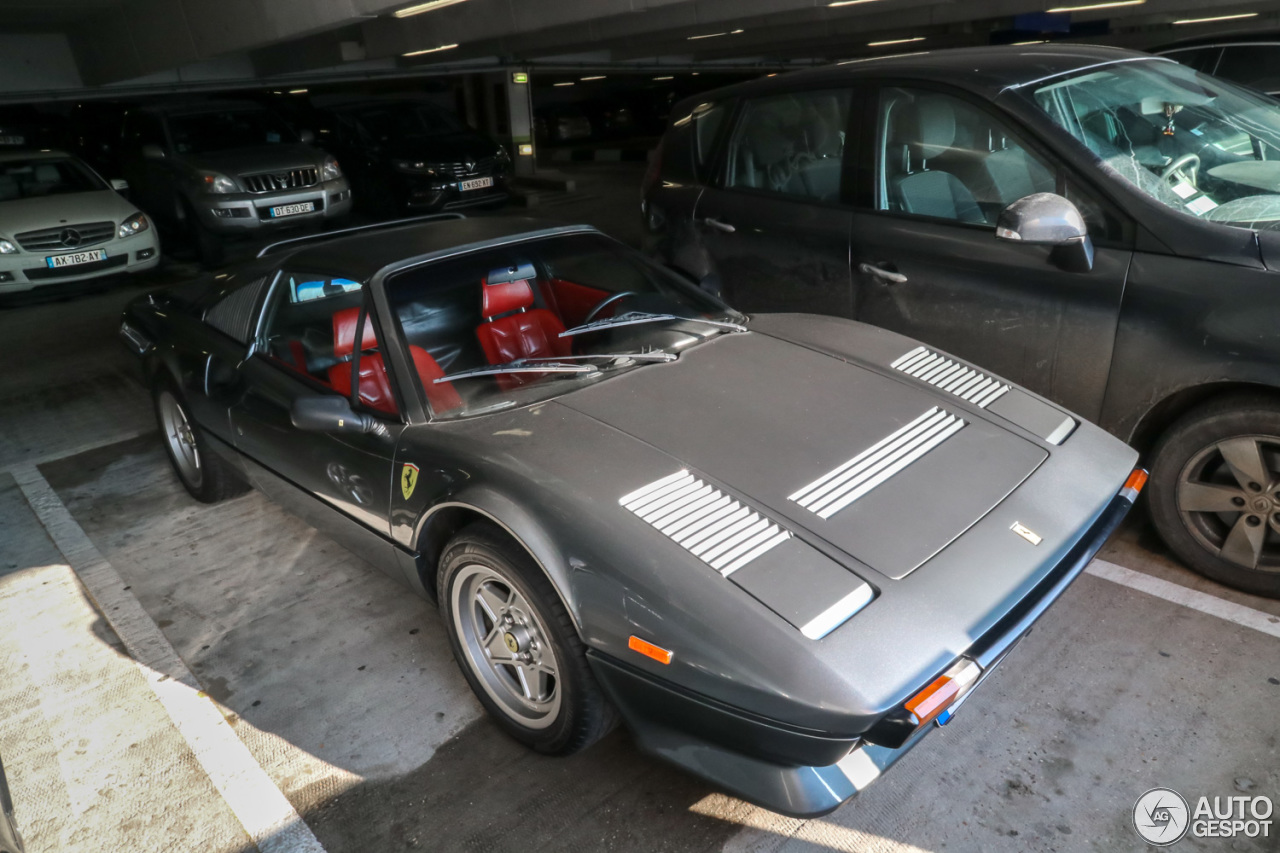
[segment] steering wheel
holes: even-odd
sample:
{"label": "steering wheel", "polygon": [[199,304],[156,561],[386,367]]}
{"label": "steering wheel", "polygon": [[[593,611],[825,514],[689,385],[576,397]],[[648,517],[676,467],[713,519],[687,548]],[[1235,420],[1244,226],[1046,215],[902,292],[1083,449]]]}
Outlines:
{"label": "steering wheel", "polygon": [[1179,176],[1186,180],[1193,186],[1198,188],[1198,173],[1201,163],[1199,156],[1194,153],[1188,153],[1179,157],[1161,172],[1161,179],[1175,185]]}
{"label": "steering wheel", "polygon": [[638,295],[634,292],[630,291],[624,291],[612,295],[604,299],[592,308],[583,321],[584,325],[591,322],[608,306],[626,297]]}

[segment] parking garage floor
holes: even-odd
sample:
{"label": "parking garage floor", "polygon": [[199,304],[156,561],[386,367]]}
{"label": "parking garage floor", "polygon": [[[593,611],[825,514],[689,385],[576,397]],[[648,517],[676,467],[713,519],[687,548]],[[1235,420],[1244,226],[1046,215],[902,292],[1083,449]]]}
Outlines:
{"label": "parking garage floor", "polygon": [[[702,851],[1137,851],[1145,848],[1130,823],[1133,801],[1150,787],[1169,786],[1188,798],[1263,794],[1280,801],[1280,758],[1275,709],[1280,699],[1280,604],[1233,592],[1194,576],[1162,552],[1139,513],[947,728],[938,730],[867,792],[821,820],[794,821],[742,803],[638,751],[623,730],[573,759],[549,759],[524,750],[487,722],[454,663],[436,613],[358,558],[254,492],[213,507],[193,502],[171,473],[153,423],[148,394],[129,377],[130,357],[115,339],[118,310],[132,296],[195,271],[173,263],[149,279],[80,298],[0,310],[0,593],[0,749],[31,851],[167,850],[204,852],[463,850]],[[574,166],[581,193],[545,197],[537,215],[596,223],[631,241],[638,239],[637,165]],[[1274,824],[1270,838],[1180,842],[1183,850],[1280,851]]]}

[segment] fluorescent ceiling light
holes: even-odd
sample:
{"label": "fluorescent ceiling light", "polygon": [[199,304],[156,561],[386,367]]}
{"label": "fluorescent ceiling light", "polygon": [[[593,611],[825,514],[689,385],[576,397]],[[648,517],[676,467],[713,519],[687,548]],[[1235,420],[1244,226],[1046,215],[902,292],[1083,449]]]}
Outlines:
{"label": "fluorescent ceiling light", "polygon": [[459,3],[464,2],[464,0],[430,0],[430,2],[426,2],[407,7],[394,12],[393,15],[398,18],[403,18],[435,10]]}
{"label": "fluorescent ceiling light", "polygon": [[569,87],[575,85],[574,82],[559,82],[552,85],[555,87]]}
{"label": "fluorescent ceiling light", "polygon": [[606,79],[606,75],[595,75],[593,76],[587,76],[579,78],[582,81],[590,81]]}
{"label": "fluorescent ceiling light", "polygon": [[304,88],[300,88],[296,89],[287,90],[289,94],[304,94],[308,92],[308,89]]}
{"label": "fluorescent ceiling light", "polygon": [[1011,44],[1011,46],[1023,46],[1028,45],[1048,43],[1048,39],[1040,39],[1038,40],[1032,40],[1016,42]]}
{"label": "fluorescent ceiling light", "polygon": [[877,0],[834,0],[834,2],[829,2],[827,6],[834,7],[840,7],[864,4],[864,3],[877,2]]}
{"label": "fluorescent ceiling light", "polygon": [[926,37],[911,37],[907,38],[878,41],[868,43],[867,47],[876,47],[924,41]]}
{"label": "fluorescent ceiling light", "polygon": [[696,40],[720,37],[733,34],[733,35],[745,33],[745,29],[736,29],[728,32],[724,32],[696,35],[687,37],[687,40]]}
{"label": "fluorescent ceiling light", "polygon": [[1259,12],[1251,12],[1249,13],[1244,13],[1193,19],[1174,20],[1173,25],[1179,25],[1198,24],[1230,20],[1250,18],[1258,16]]}
{"label": "fluorescent ceiling light", "polygon": [[1081,11],[1088,11],[1109,8],[1142,5],[1147,0],[1112,0],[1108,2],[1096,3],[1087,5],[1058,7],[1048,9],[1047,13],[1063,13]]}
{"label": "fluorescent ceiling light", "polygon": [[674,77],[669,75],[670,76],[658,76],[651,78],[655,81],[670,80],[674,79]]}
{"label": "fluorescent ceiling light", "polygon": [[409,52],[402,55],[405,57],[411,57],[438,52],[454,49],[458,47],[458,44],[449,44],[432,48]]}

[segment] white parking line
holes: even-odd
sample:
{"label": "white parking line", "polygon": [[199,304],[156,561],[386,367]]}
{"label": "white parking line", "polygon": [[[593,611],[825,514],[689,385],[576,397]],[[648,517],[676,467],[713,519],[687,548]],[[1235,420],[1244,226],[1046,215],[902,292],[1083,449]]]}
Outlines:
{"label": "white parking line", "polygon": [[1275,637],[1280,638],[1280,617],[1247,607],[1102,560],[1096,559],[1086,568],[1087,573],[1148,594]]}
{"label": "white parking line", "polygon": [[0,464],[0,473],[13,473],[22,468],[40,465],[81,454],[85,452],[128,441],[157,432],[159,428],[149,425],[146,429],[128,431],[103,437],[99,439],[79,444],[70,448],[64,448],[54,452],[35,457],[31,457],[9,464]]}
{"label": "white parking line", "polygon": [[24,464],[9,469],[31,507],[88,592],[125,646],[199,763],[262,853],[326,853],[308,826],[243,744],[213,701],[204,694],[200,684],[109,562],[105,560],[34,465]]}

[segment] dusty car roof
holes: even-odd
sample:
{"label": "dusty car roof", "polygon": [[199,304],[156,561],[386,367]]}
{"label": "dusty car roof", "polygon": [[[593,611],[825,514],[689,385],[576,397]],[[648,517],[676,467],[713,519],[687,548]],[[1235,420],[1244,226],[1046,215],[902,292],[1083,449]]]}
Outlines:
{"label": "dusty car roof", "polygon": [[[1168,61],[1145,53],[1106,46],[1052,43],[1039,45],[978,47],[908,53],[854,60],[747,82],[721,89],[711,95],[736,95],[791,90],[798,85],[835,84],[866,78],[901,76],[962,86],[991,99],[1010,86],[1104,63],[1141,60]],[[710,96],[705,93],[685,101],[691,104]]]}
{"label": "dusty car roof", "polygon": [[267,256],[281,264],[317,271],[339,272],[356,281],[366,281],[385,268],[403,261],[501,241],[525,235],[597,230],[585,225],[569,226],[537,218],[500,216],[496,217],[443,219],[382,230],[357,231],[347,236],[337,235],[321,243],[303,244],[293,253],[282,247],[279,254]]}

